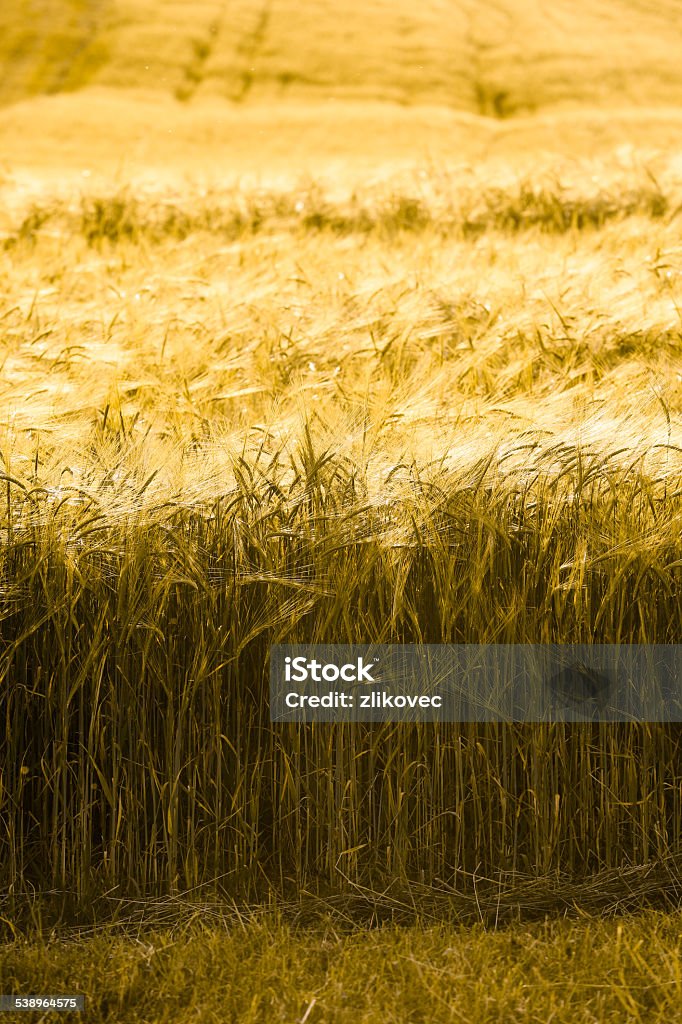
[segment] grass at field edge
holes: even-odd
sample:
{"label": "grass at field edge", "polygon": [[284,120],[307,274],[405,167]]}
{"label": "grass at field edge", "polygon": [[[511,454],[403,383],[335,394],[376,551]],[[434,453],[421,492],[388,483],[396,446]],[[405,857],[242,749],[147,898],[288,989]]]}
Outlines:
{"label": "grass at field edge", "polygon": [[101,932],[82,939],[18,942],[0,948],[0,973],[4,993],[84,993],[88,1022],[236,1021],[247,1024],[263,1021],[350,1022],[523,1021],[650,1022],[679,1020],[682,991],[680,964],[680,913],[647,912],[618,919],[550,920],[498,930],[442,924],[394,925],[345,933],[329,920],[313,928],[297,926],[275,914],[239,919],[228,929],[198,915],[182,928],[123,935]]}

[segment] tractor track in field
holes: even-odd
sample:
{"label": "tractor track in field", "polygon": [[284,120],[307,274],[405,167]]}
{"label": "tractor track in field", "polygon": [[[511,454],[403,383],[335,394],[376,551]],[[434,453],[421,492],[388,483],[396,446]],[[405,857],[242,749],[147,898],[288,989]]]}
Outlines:
{"label": "tractor track in field", "polygon": [[89,0],[87,10],[82,13],[78,20],[78,34],[71,44],[66,46],[65,51],[49,78],[43,91],[50,95],[60,92],[67,84],[74,65],[84,52],[93,44],[101,28],[106,15],[111,8],[110,0]]}
{"label": "tractor track in field", "polygon": [[[500,45],[499,39],[491,38],[490,27],[482,25],[478,4],[474,1],[467,13],[468,26],[466,34],[466,43],[470,50],[473,70],[472,84],[474,109],[482,116],[504,119],[513,114],[513,106],[510,102],[509,93],[496,82],[491,72],[495,64],[494,57],[495,51]],[[491,9],[498,15],[503,23],[502,35],[510,34],[514,24],[512,16],[503,4],[493,3],[486,8],[488,17]]]}
{"label": "tractor track in field", "polygon": [[255,75],[255,70],[253,66],[263,48],[271,18],[273,4],[272,0],[265,0],[259,11],[253,30],[246,34],[238,46],[236,51],[244,58],[244,68],[241,74],[240,82],[234,98],[238,102],[243,102],[248,96],[253,86]]}
{"label": "tractor track in field", "polygon": [[184,81],[176,90],[176,98],[185,101],[191,100],[204,79],[206,66],[214,52],[218,40],[224,25],[229,4],[228,0],[224,0],[218,11],[217,15],[210,20],[202,38],[193,40],[193,56],[183,68]]}

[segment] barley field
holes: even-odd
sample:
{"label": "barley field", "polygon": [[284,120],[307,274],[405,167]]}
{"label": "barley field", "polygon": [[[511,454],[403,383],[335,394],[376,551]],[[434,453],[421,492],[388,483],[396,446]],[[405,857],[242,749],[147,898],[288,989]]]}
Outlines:
{"label": "barley field", "polygon": [[680,402],[679,229],[682,198],[674,167],[597,166],[513,181],[421,171],[346,194],[329,194],[311,182],[291,191],[118,192],[14,198],[2,234],[7,291],[2,297],[4,364],[2,611],[6,753],[4,858],[7,884],[77,889],[123,886],[142,893],[194,888],[217,878],[236,891],[269,877],[301,884],[454,879],[458,872],[576,873],[641,863],[678,853],[682,805],[678,728],[674,725],[296,726],[268,722],[268,648],[273,642],[675,643],[680,619]]}
{"label": "barley field", "polygon": [[[682,882],[682,733],[677,723],[299,724],[269,721],[269,648],[276,643],[678,643],[682,608],[682,179],[680,82],[671,45],[681,6],[606,0],[595,8],[557,3],[552,17],[523,4],[424,3],[417,14],[377,2],[345,29],[335,6],[306,0],[298,22],[290,4],[201,4],[202,36],[191,4],[24,0],[0,13],[0,333],[0,909],[2,992],[64,986],[64,956],[95,964],[110,933],[139,961],[143,930],[181,959],[234,955],[213,942],[296,944],[316,983],[305,986],[286,956],[284,988],[259,1002],[235,996],[227,1018],[189,989],[174,1011],[125,1001],[113,966],[93,1020],[341,1020],[673,1020],[679,982],[679,895]],[[525,944],[561,964],[579,942],[573,997],[556,996],[550,972],[526,991],[527,964],[489,1000],[465,979],[466,1011],[440,986],[452,947],[509,967]],[[377,947],[378,1004],[341,1001],[366,943]],[[588,972],[589,944],[611,948],[607,982]],[[319,936],[335,943],[339,980],[316,961]],[[558,46],[573,15],[585,31],[566,54]],[[160,994],[178,981],[176,962],[160,982]],[[274,971],[254,953],[248,971]],[[409,1002],[388,996],[396,977]],[[193,935],[199,917],[215,930]],[[642,946],[661,951],[650,965]]]}

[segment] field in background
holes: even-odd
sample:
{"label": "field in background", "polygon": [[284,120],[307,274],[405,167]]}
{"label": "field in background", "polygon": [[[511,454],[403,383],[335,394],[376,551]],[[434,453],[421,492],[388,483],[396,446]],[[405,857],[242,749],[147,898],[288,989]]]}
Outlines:
{"label": "field in background", "polygon": [[261,183],[302,174],[362,181],[396,168],[432,161],[438,169],[489,158],[527,168],[543,153],[592,157],[624,143],[661,151],[678,146],[682,87],[677,44],[682,16],[681,0],[600,0],[599,4],[559,0],[547,5],[519,0],[430,0],[417,6],[379,0],[354,6],[323,0],[202,0],[14,0],[0,9],[0,174],[11,177],[24,168],[60,185],[75,172],[119,180],[183,178],[213,182],[257,177]]}
{"label": "field in background", "polygon": [[598,0],[556,0],[550,5],[519,0],[427,0],[419,4],[381,0],[339,5],[330,0],[106,0],[14,0],[0,11],[0,104],[97,85],[118,88],[151,88],[186,102],[209,95],[236,103],[324,98],[430,103],[502,119],[559,105],[615,106],[677,104],[682,96],[678,42],[682,16],[681,0]]}

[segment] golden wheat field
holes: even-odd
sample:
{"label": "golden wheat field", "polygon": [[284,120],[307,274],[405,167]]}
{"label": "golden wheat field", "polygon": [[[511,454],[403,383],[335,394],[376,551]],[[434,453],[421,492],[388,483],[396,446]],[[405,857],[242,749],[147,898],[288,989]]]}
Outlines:
{"label": "golden wheat field", "polygon": [[679,1019],[682,735],[676,722],[279,723],[269,720],[268,661],[272,644],[678,644],[682,609],[682,81],[676,63],[682,4],[605,0],[598,5],[442,2],[340,8],[323,0],[191,4],[166,0],[20,0],[0,11],[0,918],[0,995],[81,991],[91,1021],[671,1021]]}

